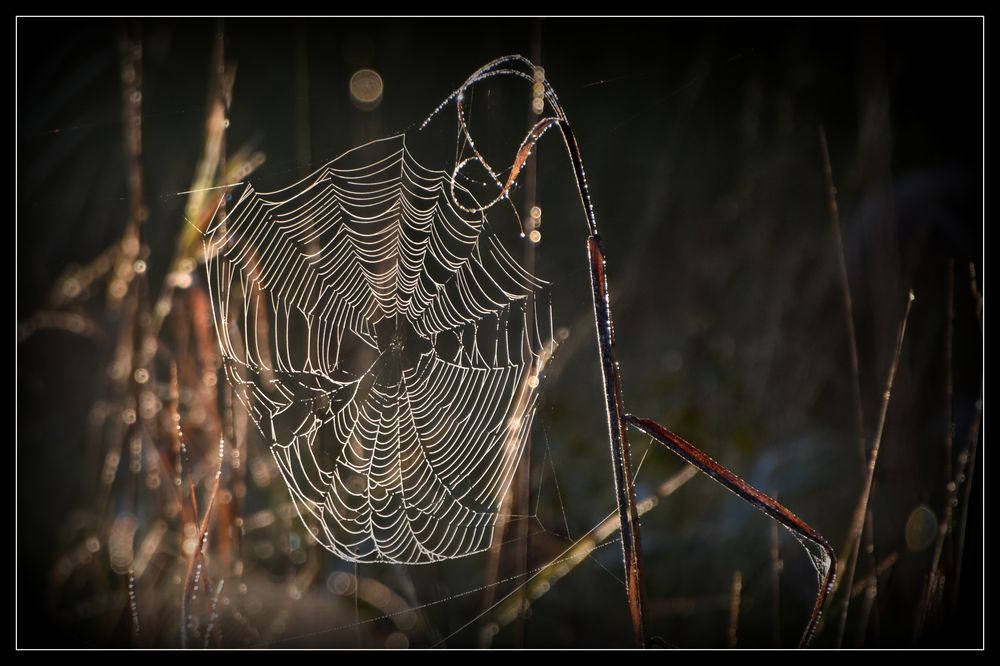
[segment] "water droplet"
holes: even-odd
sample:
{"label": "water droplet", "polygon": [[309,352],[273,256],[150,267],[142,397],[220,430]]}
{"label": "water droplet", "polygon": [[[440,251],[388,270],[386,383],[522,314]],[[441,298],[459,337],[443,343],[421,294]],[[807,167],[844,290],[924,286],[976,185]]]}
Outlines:
{"label": "water droplet", "polygon": [[911,513],[907,520],[905,527],[905,537],[908,548],[913,551],[919,551],[929,546],[933,541],[938,530],[938,523],[937,518],[933,511],[925,505],[918,505]]}
{"label": "water droplet", "polygon": [[63,286],[63,292],[66,297],[72,298],[79,294],[80,290],[80,283],[75,279],[71,278],[66,280]]}
{"label": "water droplet", "polygon": [[327,580],[327,587],[332,593],[340,595],[346,595],[353,592],[355,584],[355,580],[354,576],[345,572],[339,571],[330,575]]}
{"label": "water droplet", "polygon": [[349,86],[351,99],[355,106],[362,110],[374,110],[379,104],[383,94],[383,81],[381,77],[376,71],[369,69],[360,69],[352,75]]}

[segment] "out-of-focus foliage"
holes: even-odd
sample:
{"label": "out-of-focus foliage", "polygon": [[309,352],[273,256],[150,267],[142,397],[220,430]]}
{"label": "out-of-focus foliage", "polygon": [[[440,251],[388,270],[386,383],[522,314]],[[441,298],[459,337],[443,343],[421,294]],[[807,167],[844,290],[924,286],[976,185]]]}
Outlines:
{"label": "out-of-focus foliage", "polygon": [[[354,145],[413,128],[473,70],[500,54],[520,52],[544,66],[580,140],[608,258],[627,409],[667,424],[809,520],[842,552],[863,480],[847,328],[817,128],[826,127],[853,303],[867,441],[871,442],[908,289],[917,294],[884,431],[871,506],[874,553],[860,557],[843,645],[976,647],[982,639],[981,482],[969,442],[976,442],[982,366],[981,315],[970,286],[969,263],[982,270],[982,31],[977,19],[817,20],[171,20],[141,21],[21,19],[18,23],[17,397],[18,641],[21,646],[366,646],[445,645],[622,646],[630,642],[617,534],[605,521],[614,503],[586,270],[584,225],[558,140],[543,141],[513,200],[523,209],[540,206],[539,273],[554,283],[553,307],[563,340],[550,365],[515,514],[500,552],[429,567],[351,566],[314,545],[301,527],[263,439],[233,400],[222,375],[201,258],[201,231],[226,202],[220,185],[250,179],[260,191],[283,187]],[[793,645],[804,623],[814,588],[813,572],[793,542],[756,513],[634,434],[651,633],[681,647]],[[472,124],[484,151],[508,164],[532,110],[530,86],[477,91]],[[845,589],[838,589],[815,644],[834,646]],[[878,565],[878,595],[867,594],[871,561]],[[533,601],[522,620],[520,589]],[[538,575],[521,589],[524,570]]]}

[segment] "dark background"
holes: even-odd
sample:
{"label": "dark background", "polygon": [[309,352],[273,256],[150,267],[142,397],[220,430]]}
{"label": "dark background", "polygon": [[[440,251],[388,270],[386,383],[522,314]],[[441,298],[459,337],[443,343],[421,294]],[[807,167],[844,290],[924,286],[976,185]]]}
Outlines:
{"label": "dark background", "polygon": [[[934,547],[909,548],[903,532],[914,510],[925,505],[940,519],[945,499],[947,260],[954,259],[954,450],[965,446],[981,381],[982,343],[969,284],[969,261],[982,273],[983,23],[978,19],[338,19],[224,21],[226,59],[238,64],[226,143],[231,150],[250,144],[267,156],[251,180],[263,191],[289,184],[355,144],[412,129],[476,68],[505,53],[537,54],[579,138],[606,247],[627,410],[665,423],[806,519],[842,551],[861,481],[847,332],[817,129],[825,126],[838,193],[859,350],[863,407],[871,436],[909,288],[916,296],[884,433],[873,499],[876,557],[899,556],[880,582],[877,611],[863,645],[976,647],[982,644],[982,523],[979,469],[974,477],[960,590],[952,607],[953,537],[944,552],[945,602],[916,636],[915,618]],[[44,310],[66,267],[86,263],[121,236],[127,216],[117,35],[122,24],[113,20],[21,19],[17,20],[17,318],[20,327]],[[101,607],[88,583],[54,590],[52,568],[80,535],[66,525],[94,508],[100,465],[83,434],[112,350],[108,335],[89,338],[44,328],[19,339],[17,393],[18,642],[20,646],[121,645],[121,596]],[[783,534],[780,620],[775,618],[769,566],[770,522],[701,476],[642,519],[651,632],[680,647],[725,646],[732,572],[741,570],[744,582],[738,646],[794,644],[811,606],[814,576],[794,540]],[[579,536],[614,508],[592,324],[587,321],[585,230],[561,144],[553,133],[539,146],[538,202],[545,212],[540,252],[553,269],[555,315],[574,333],[557,360],[536,423],[532,460],[539,523]],[[150,281],[161,280],[183,221],[184,198],[201,152],[215,20],[144,20],[138,24],[143,44],[143,129]],[[520,629],[503,629],[493,643],[499,646],[628,646],[630,641],[618,546],[608,546],[551,589]],[[354,617],[322,584],[328,574],[352,569],[327,554],[322,577],[289,618],[275,645],[352,645],[355,630],[312,634]],[[481,561],[436,571],[417,583],[423,602],[457,596],[426,611],[443,636],[481,612],[479,595],[460,595],[482,585]],[[378,70],[386,86],[378,109],[363,112],[351,105],[347,80],[361,66]],[[511,157],[527,124],[527,102],[510,135],[492,127],[506,119],[482,99],[486,148]],[[640,498],[682,467],[669,453],[653,449],[637,478]],[[259,562],[260,589],[279,586],[291,567]],[[529,570],[553,557],[541,538],[529,550]],[[364,645],[384,645],[378,620],[364,626]],[[256,496],[261,506],[288,500],[273,488]],[[836,622],[828,622],[815,644],[833,646]],[[98,299],[84,310],[114,330]],[[374,566],[371,575],[390,584],[400,575]],[[179,587],[145,588],[144,596],[178,594]],[[863,640],[849,617],[845,646]],[[227,645],[254,644],[227,627]],[[475,645],[471,629],[447,644]],[[273,611],[271,597],[262,591],[264,617]],[[633,434],[637,460],[648,443]],[[566,516],[552,491],[553,469]]]}

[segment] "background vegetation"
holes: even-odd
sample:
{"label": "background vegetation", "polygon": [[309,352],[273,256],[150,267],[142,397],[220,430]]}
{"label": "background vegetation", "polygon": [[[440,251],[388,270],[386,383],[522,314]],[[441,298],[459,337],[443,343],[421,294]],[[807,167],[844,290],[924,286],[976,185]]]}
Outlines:
{"label": "background vegetation", "polygon": [[[287,185],[352,146],[412,128],[478,67],[501,54],[521,53],[544,66],[580,140],[606,246],[627,409],[661,421],[787,505],[830,539],[849,568],[853,517],[864,488],[864,450],[871,449],[909,289],[916,295],[888,408],[854,586],[837,588],[816,645],[978,647],[982,642],[982,476],[975,463],[982,398],[982,306],[969,271],[981,274],[983,250],[982,20],[973,19],[339,20],[17,20],[17,641],[20,646],[426,646],[628,646],[631,641],[616,534],[565,572],[543,569],[529,612],[492,606],[605,518],[614,506],[593,326],[589,317],[583,222],[558,139],[543,140],[531,178],[543,221],[538,252],[555,286],[554,312],[568,336],[552,361],[517,502],[530,517],[509,526],[501,554],[412,569],[343,564],[307,539],[264,444],[228,396],[209,319],[198,233],[216,207],[215,192],[185,193],[249,178],[260,191]],[[639,499],[668,494],[642,518],[650,633],[677,647],[795,645],[815,592],[813,570],[792,538],[703,476],[690,477],[677,459],[633,433]],[[529,119],[530,91],[512,87],[479,97],[475,126],[486,150],[510,156]],[[348,80],[361,67],[379,72],[385,88],[375,109],[352,104]],[[823,163],[828,154],[840,215],[841,250]],[[853,316],[845,314],[842,265],[849,282]],[[858,379],[853,378],[850,320],[856,342]],[[842,632],[841,612],[848,590],[854,593]],[[228,441],[220,468],[219,435]]]}

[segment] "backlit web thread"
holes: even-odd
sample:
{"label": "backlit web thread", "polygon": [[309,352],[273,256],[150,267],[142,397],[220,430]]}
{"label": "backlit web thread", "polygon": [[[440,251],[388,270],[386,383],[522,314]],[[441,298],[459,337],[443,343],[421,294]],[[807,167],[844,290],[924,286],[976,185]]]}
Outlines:
{"label": "backlit web thread", "polygon": [[489,549],[502,502],[530,433],[542,366],[552,347],[552,311],[548,284],[527,272],[501,245],[483,213],[471,213],[452,202],[450,175],[425,168],[413,158],[401,134],[348,151],[298,183],[273,193],[258,193],[249,184],[205,236],[207,270],[215,323],[227,377],[270,447],[302,520],[317,541],[347,562],[429,563]]}

